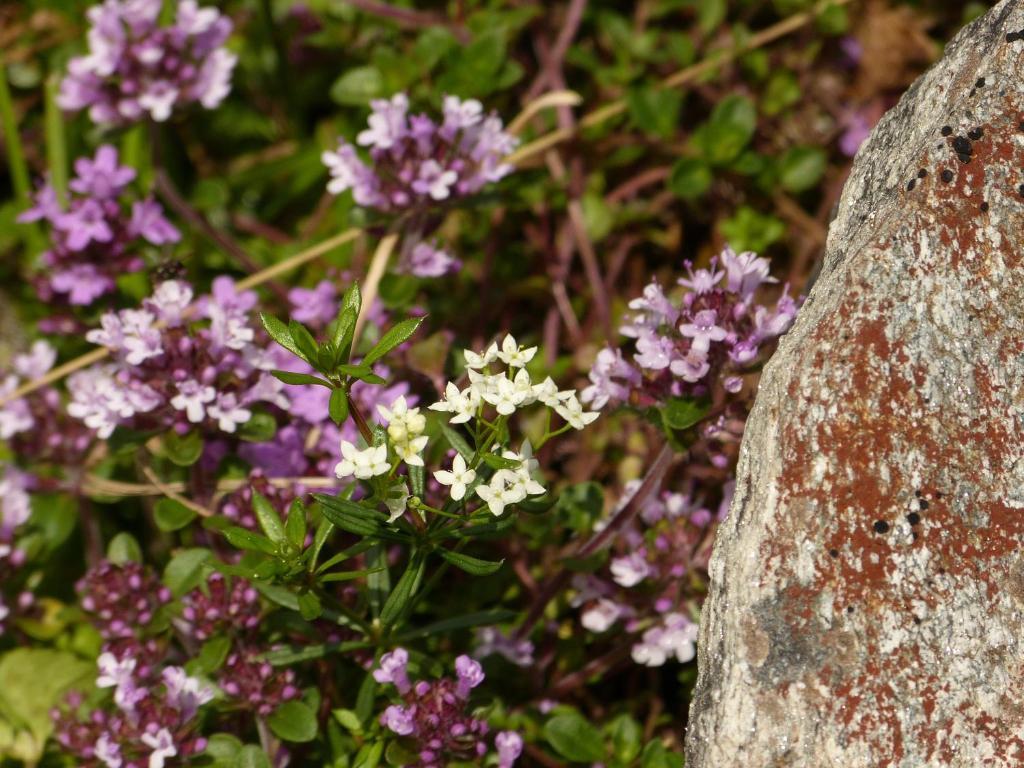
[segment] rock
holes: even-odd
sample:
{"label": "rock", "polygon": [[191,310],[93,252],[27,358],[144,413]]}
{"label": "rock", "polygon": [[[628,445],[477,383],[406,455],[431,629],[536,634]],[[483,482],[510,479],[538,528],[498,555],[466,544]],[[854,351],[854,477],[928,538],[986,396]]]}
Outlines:
{"label": "rock", "polygon": [[943,60],[918,81],[878,126],[856,160],[829,236],[823,271],[794,327],[766,369],[741,450],[736,496],[716,542],[699,643],[699,673],[687,740],[687,768],[900,768],[1024,766],[1024,264],[1024,0],[1005,0],[952,41]]}

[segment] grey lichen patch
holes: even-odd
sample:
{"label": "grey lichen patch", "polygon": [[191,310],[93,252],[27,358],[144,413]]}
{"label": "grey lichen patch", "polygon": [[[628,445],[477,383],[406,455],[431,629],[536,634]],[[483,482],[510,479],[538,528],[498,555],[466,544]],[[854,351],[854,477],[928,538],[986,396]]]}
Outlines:
{"label": "grey lichen patch", "polygon": [[920,768],[1024,765],[1024,388],[1024,78],[1024,0],[1005,0],[949,44],[944,60],[918,82],[880,124],[858,156],[829,236],[825,264],[796,325],[769,364],[744,438],[732,511],[718,535],[699,642],[700,675],[692,708],[686,755],[691,767]]}

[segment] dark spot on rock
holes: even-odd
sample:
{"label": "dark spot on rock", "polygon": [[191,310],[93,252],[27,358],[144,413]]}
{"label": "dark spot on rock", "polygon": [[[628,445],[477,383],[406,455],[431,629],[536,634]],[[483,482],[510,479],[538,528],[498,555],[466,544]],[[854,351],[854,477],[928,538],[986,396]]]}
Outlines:
{"label": "dark spot on rock", "polygon": [[973,97],[976,95],[977,91],[977,89],[976,88],[972,88],[969,94],[969,97]]}
{"label": "dark spot on rock", "polygon": [[913,622],[917,625],[919,625],[921,623],[921,619],[919,617],[915,616],[913,618]]}
{"label": "dark spot on rock", "polygon": [[851,614],[855,611],[854,606],[848,606],[846,610],[847,610],[847,613]]}
{"label": "dark spot on rock", "polygon": [[946,169],[941,172],[940,176],[943,182],[948,183],[953,181],[954,175],[951,170]]}
{"label": "dark spot on rock", "polygon": [[952,127],[947,125],[941,129],[941,135],[949,137],[953,132]]}
{"label": "dark spot on rock", "polygon": [[945,568],[941,567],[937,570],[940,575],[944,575],[946,572]]}
{"label": "dark spot on rock", "polygon": [[952,144],[954,150],[959,154],[971,154],[973,150],[970,140],[963,136],[958,136],[953,139]]}
{"label": "dark spot on rock", "polygon": [[916,179],[912,179],[908,182],[907,187],[907,191],[912,191],[915,187],[916,183]]}
{"label": "dark spot on rock", "polygon": [[1018,191],[1023,197],[1024,195],[1024,184],[1021,184],[1019,188],[1018,187]]}
{"label": "dark spot on rock", "polygon": [[963,164],[968,164],[971,162],[972,156],[969,154],[960,153],[958,156],[959,161]]}
{"label": "dark spot on rock", "polygon": [[840,555],[838,550],[833,548],[829,550],[829,555],[834,558],[836,558]]}
{"label": "dark spot on rock", "polygon": [[983,212],[988,212],[989,208],[989,206],[988,202],[982,202],[980,206],[980,210]]}
{"label": "dark spot on rock", "polygon": [[927,177],[928,173],[926,169],[922,168],[918,171],[917,177],[921,179]]}
{"label": "dark spot on rock", "polygon": [[1019,123],[1018,128],[1021,132],[1024,132],[1024,121],[1023,121]]}
{"label": "dark spot on rock", "polygon": [[919,537],[919,535],[917,531],[912,531],[912,539],[913,541],[917,541]]}
{"label": "dark spot on rock", "polygon": [[983,88],[986,84],[986,80],[984,77],[980,77],[976,82],[975,86],[979,88]]}
{"label": "dark spot on rock", "polygon": [[1011,32],[1006,34],[1006,40],[1008,43],[1012,43],[1022,39],[1024,39],[1024,31],[1019,31],[1017,32]]}
{"label": "dark spot on rock", "polygon": [[922,495],[921,491],[919,490],[915,490],[914,493],[915,497],[920,498]]}
{"label": "dark spot on rock", "polygon": [[973,141],[979,141],[983,136],[983,130],[981,127],[977,127],[968,132],[968,138]]}
{"label": "dark spot on rock", "polygon": [[910,512],[906,517],[907,521],[912,525],[918,525],[921,520],[920,515],[916,512]]}
{"label": "dark spot on rock", "polygon": [[884,534],[888,531],[890,526],[886,521],[882,520],[874,521],[873,527],[874,531],[880,534]]}

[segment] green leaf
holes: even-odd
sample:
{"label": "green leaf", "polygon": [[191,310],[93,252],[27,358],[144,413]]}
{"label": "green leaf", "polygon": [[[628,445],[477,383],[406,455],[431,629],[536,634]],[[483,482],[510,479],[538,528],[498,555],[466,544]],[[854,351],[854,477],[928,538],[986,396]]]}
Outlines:
{"label": "green leaf", "polygon": [[457,630],[479,626],[493,626],[513,619],[516,615],[514,611],[506,610],[493,610],[472,613],[445,619],[396,635],[394,640],[401,642],[428,637],[434,635],[446,635]]}
{"label": "green leaf", "polygon": [[698,23],[702,32],[708,34],[712,32],[720,26],[725,19],[727,11],[727,7],[726,0],[697,0]]}
{"label": "green leaf", "polygon": [[440,420],[439,426],[443,434],[448,441],[451,447],[455,449],[468,463],[473,457],[474,451],[458,431],[444,420]]}
{"label": "green leaf", "polygon": [[355,712],[349,709],[344,709],[340,708],[332,710],[332,714],[338,723],[347,730],[353,733],[362,733],[363,727],[361,722]]}
{"label": "green leaf", "polygon": [[496,470],[503,469],[515,470],[521,468],[522,464],[521,460],[510,459],[491,453],[485,453],[480,457],[487,465]]}
{"label": "green leaf", "polygon": [[669,190],[680,198],[690,200],[705,194],[711,186],[713,179],[711,168],[705,161],[699,158],[684,157],[676,161],[671,170],[667,183]]}
{"label": "green leaf", "polygon": [[39,761],[45,744],[53,729],[50,711],[61,703],[65,693],[72,689],[90,691],[96,672],[95,665],[68,652],[41,648],[17,648],[0,656],[0,732],[7,726],[13,730],[14,749],[1,757],[13,757],[16,763],[36,765]]}
{"label": "green leaf", "polygon": [[556,514],[572,529],[576,531],[590,531],[604,512],[604,494],[601,485],[595,482],[584,482],[569,486],[562,491],[555,505]]}
{"label": "green leaf", "polygon": [[797,193],[813,188],[821,180],[827,165],[827,156],[822,148],[805,146],[791,148],[783,155],[779,162],[779,180],[782,187],[787,191]]}
{"label": "green leaf", "polygon": [[419,587],[424,573],[426,562],[425,553],[421,550],[413,550],[408,566],[389,596],[381,611],[380,620],[385,627],[390,627],[402,616]]}
{"label": "green leaf", "polygon": [[252,504],[254,513],[261,528],[268,538],[275,543],[280,543],[287,540],[287,534],[277,511],[266,497],[259,493],[254,491]]}
{"label": "green leaf", "polygon": [[123,565],[129,562],[142,563],[142,553],[141,548],[137,540],[130,533],[122,532],[115,535],[108,544],[107,551],[107,559],[117,565]]}
{"label": "green leaf", "polygon": [[773,73],[767,83],[761,102],[763,111],[768,115],[772,116],[776,115],[786,108],[800,101],[801,91],[797,77],[787,69],[780,69]]}
{"label": "green leaf", "polygon": [[761,214],[749,206],[741,206],[732,217],[720,221],[719,229],[726,242],[738,252],[746,251],[763,252],[785,234],[785,224],[779,219],[769,215]]}
{"label": "green leaf", "polygon": [[260,747],[255,745],[245,745],[237,754],[232,768],[272,768],[270,761],[266,755]]}
{"label": "green leaf", "polygon": [[321,551],[334,529],[334,524],[325,518],[322,518],[314,535],[314,539],[313,544],[308,553],[308,567],[311,572],[317,570],[317,561]]}
{"label": "green leaf", "polygon": [[197,517],[197,513],[192,509],[173,499],[167,498],[162,498],[154,506],[154,521],[159,529],[166,532],[172,532],[185,527]]}
{"label": "green leaf", "polygon": [[300,373],[296,373],[280,370],[273,370],[271,374],[284,383],[290,385],[318,385],[330,388],[334,385],[319,377],[310,374]]}
{"label": "green leaf", "polygon": [[241,439],[248,442],[266,442],[272,440],[276,433],[277,429],[277,421],[269,414],[261,412],[254,412],[249,420],[240,426],[238,434]]}
{"label": "green leaf", "polygon": [[210,638],[202,646],[195,662],[199,672],[209,675],[217,671],[224,663],[232,647],[232,641],[230,637],[223,635]]}
{"label": "green leaf", "polygon": [[412,465],[408,467],[411,490],[412,495],[416,496],[422,499],[425,493],[425,467],[418,465]]}
{"label": "green leaf", "polygon": [[379,765],[384,749],[384,742],[380,741],[373,741],[362,745],[354,759],[353,768],[375,768]]}
{"label": "green leaf", "polygon": [[215,733],[209,737],[206,747],[202,754],[206,757],[212,759],[214,768],[234,768],[236,758],[242,747],[241,741],[233,735],[225,733]]}
{"label": "green leaf", "polygon": [[705,400],[695,400],[684,398],[669,398],[661,410],[663,422],[667,428],[674,430],[684,430],[703,420],[710,410],[710,404]]}
{"label": "green leaf", "polygon": [[238,549],[257,551],[267,554],[276,554],[277,550],[272,541],[249,530],[238,526],[231,526],[224,529],[223,534],[228,541]]}
{"label": "green leaf", "polygon": [[556,715],[543,726],[543,735],[560,756],[572,762],[581,763],[605,762],[607,756],[604,746],[604,741],[599,731],[578,713]]}
{"label": "green leaf", "polygon": [[175,597],[179,597],[192,590],[202,582],[205,568],[211,557],[211,552],[203,548],[192,548],[182,550],[175,554],[164,569],[162,581],[171,591]]}
{"label": "green leaf", "polygon": [[703,152],[704,159],[713,165],[724,165],[737,158],[753,137],[757,122],[756,108],[751,100],[745,96],[733,95],[721,100],[714,109],[709,120],[695,131],[692,140],[693,145]]}
{"label": "green leaf", "polygon": [[673,752],[669,752],[660,741],[652,741],[647,744],[643,751],[641,758],[641,768],[683,768],[684,762],[683,757]]}
{"label": "green leaf", "polygon": [[282,321],[272,315],[265,313],[260,313],[260,318],[263,325],[268,334],[281,346],[301,358],[303,355],[298,346],[293,338],[289,329]]}
{"label": "green leaf", "polygon": [[343,297],[337,318],[332,341],[335,346],[337,358],[336,364],[343,359],[348,360],[352,345],[354,330],[361,307],[361,296],[358,284],[354,282]]}
{"label": "green leaf", "polygon": [[627,93],[627,103],[632,123],[643,132],[661,138],[670,138],[675,132],[678,126],[680,109],[682,105],[682,94],[676,90],[657,88],[652,85],[630,89]]}
{"label": "green leaf", "polygon": [[201,456],[204,445],[202,438],[197,431],[192,431],[182,436],[178,435],[174,430],[170,430],[162,437],[162,444],[165,456],[174,464],[185,467],[193,465]]}
{"label": "green leaf", "polygon": [[641,727],[634,718],[627,714],[621,714],[608,724],[605,728],[605,732],[611,736],[614,754],[617,761],[624,765],[631,764],[640,753],[642,744],[643,732]]}
{"label": "green leaf", "polygon": [[337,571],[326,574],[320,577],[320,581],[325,583],[347,581],[368,576],[375,573],[379,573],[383,571],[383,567],[378,567],[352,571]]}
{"label": "green leaf", "polygon": [[332,390],[329,401],[329,417],[339,426],[345,422],[349,415],[349,405],[347,392],[341,388]]}
{"label": "green leaf", "polygon": [[317,361],[318,346],[314,338],[308,329],[303,325],[297,321],[291,320],[288,325],[288,330],[301,355],[307,362],[316,367]]}
{"label": "green leaf", "polygon": [[384,95],[384,79],[381,73],[375,66],[363,66],[349,70],[336,79],[329,91],[330,98],[338,104],[365,107],[370,100]]}
{"label": "green leaf", "polygon": [[462,570],[473,575],[477,575],[482,576],[491,574],[499,570],[505,560],[495,561],[488,561],[473,557],[457,552],[441,548],[437,550],[439,555],[449,563]]}
{"label": "green leaf", "polygon": [[289,541],[296,549],[301,551],[304,545],[306,536],[306,512],[305,507],[300,499],[295,499],[290,506],[287,518],[285,524],[285,530]]}
{"label": "green leaf", "polygon": [[301,593],[297,596],[299,612],[303,619],[307,621],[312,621],[320,617],[323,612],[323,606],[318,596],[312,590]]}
{"label": "green leaf", "polygon": [[302,743],[311,741],[317,736],[318,726],[316,716],[312,709],[302,701],[290,701],[281,705],[268,717],[267,722],[272,732],[284,741]]}
{"label": "green leaf", "polygon": [[389,329],[366,355],[363,359],[362,364],[367,367],[377,360],[382,358],[413,335],[425,319],[425,317],[417,317],[404,320],[396,324]]}

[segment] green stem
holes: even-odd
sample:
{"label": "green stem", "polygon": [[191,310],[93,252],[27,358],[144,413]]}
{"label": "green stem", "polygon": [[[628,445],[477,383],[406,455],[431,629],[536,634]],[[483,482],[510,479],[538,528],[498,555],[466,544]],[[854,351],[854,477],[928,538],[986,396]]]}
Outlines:
{"label": "green stem", "polygon": [[12,183],[15,194],[23,203],[31,203],[31,189],[28,169],[19,133],[14,107],[8,82],[6,66],[0,64],[0,113]]}
{"label": "green stem", "polygon": [[64,118],[56,102],[60,79],[57,73],[52,73],[47,79],[45,85],[45,124],[46,150],[50,183],[56,193],[58,200],[62,206],[66,204],[68,177],[68,165],[66,139],[64,129]]}

